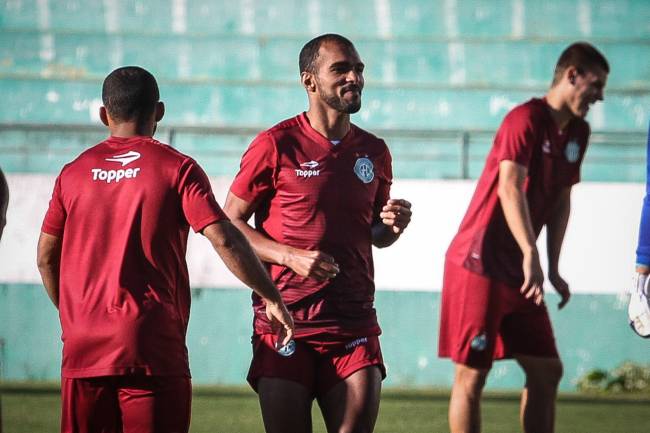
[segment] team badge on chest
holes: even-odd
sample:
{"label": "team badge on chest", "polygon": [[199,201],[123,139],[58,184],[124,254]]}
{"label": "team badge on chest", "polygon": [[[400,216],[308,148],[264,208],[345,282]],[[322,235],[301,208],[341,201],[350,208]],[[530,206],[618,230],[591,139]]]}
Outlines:
{"label": "team badge on chest", "polygon": [[354,167],[354,171],[358,178],[363,182],[367,184],[371,182],[374,178],[374,168],[373,164],[371,160],[365,157],[362,157],[357,159]]}
{"label": "team badge on chest", "polygon": [[574,163],[577,162],[580,156],[580,147],[576,141],[572,141],[567,144],[565,151],[566,160],[567,159],[570,163]]}

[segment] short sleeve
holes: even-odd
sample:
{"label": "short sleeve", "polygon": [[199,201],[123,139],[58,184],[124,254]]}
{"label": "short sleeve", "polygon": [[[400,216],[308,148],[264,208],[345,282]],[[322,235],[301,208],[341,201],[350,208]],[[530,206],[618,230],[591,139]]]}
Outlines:
{"label": "short sleeve", "polygon": [[181,197],[182,208],[186,219],[195,232],[201,232],[206,226],[219,221],[228,219],[216,200],[213,193],[208,177],[200,166],[193,160],[188,158],[181,166],[179,173],[179,178],[178,191]]}
{"label": "short sleeve", "polygon": [[374,209],[374,220],[377,221],[382,208],[386,203],[390,197],[390,192],[393,178],[392,169],[392,157],[387,147],[381,170],[378,176],[379,183],[375,198]]}
{"label": "short sleeve", "polygon": [[42,226],[41,231],[53,236],[62,237],[64,230],[67,214],[62,198],[61,185],[61,175],[59,175],[56,180],[54,188]]}
{"label": "short sleeve", "polygon": [[230,189],[233,194],[247,202],[252,203],[265,196],[275,188],[275,178],[277,166],[277,152],[272,138],[266,133],[262,133],[255,138],[243,156],[240,165],[240,169],[233,182]]}
{"label": "short sleeve", "polygon": [[534,123],[530,109],[524,105],[516,108],[507,115],[501,125],[495,137],[495,146],[497,162],[507,160],[512,161],[523,166],[528,167],[530,163],[536,137],[534,131]]}

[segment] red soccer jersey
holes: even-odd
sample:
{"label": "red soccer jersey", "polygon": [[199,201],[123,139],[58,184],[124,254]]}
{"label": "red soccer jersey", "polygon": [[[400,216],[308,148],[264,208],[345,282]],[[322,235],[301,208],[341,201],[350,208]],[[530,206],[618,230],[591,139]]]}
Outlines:
{"label": "red soccer jersey", "polygon": [[499,163],[504,160],[510,160],[527,167],[528,171],[525,188],[533,228],[536,236],[549,220],[555,203],[561,190],[580,181],[580,168],[586,149],[590,132],[589,125],[582,119],[574,118],[562,132],[558,130],[545,99],[535,98],[515,108],[506,116],[495,137],[493,145],[466,214],[447,252],[447,259],[474,272],[492,277],[513,287],[519,287],[523,282],[522,262],[523,256],[508,226],[497,194]]}
{"label": "red soccer jersey", "polygon": [[[374,274],[371,245],[371,226],[379,220],[378,213],[388,199],[392,180],[391,159],[387,146],[382,140],[353,125],[348,133],[339,144],[333,144],[312,128],[305,113],[285,121],[258,135],[242,158],[241,168],[231,187],[232,193],[245,201],[258,204],[255,216],[256,228],[277,242],[302,249],[322,251],[333,256],[340,268],[340,273],[333,279],[322,282],[300,276],[285,266],[269,264],[268,269],[296,321],[296,335],[355,333],[360,336],[380,333],[374,306]],[[265,333],[270,331],[260,298],[253,294],[256,333]]]}
{"label": "red soccer jersey", "polygon": [[213,196],[208,178],[195,161],[168,146],[148,137],[120,138],[112,137],[81,154],[76,160],[64,167],[56,182],[53,194],[42,228],[43,232],[62,238],[59,311],[64,341],[62,377],[73,378],[140,373],[155,375],[189,375],[185,337],[189,316],[190,299],[189,280],[185,256],[189,226],[198,232],[212,223],[226,218]]}

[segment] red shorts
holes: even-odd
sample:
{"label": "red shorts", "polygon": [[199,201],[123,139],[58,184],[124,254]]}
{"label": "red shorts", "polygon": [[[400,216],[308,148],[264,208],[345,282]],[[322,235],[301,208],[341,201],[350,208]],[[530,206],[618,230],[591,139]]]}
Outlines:
{"label": "red shorts", "polygon": [[102,377],[73,379],[62,378],[62,408],[61,433],[185,433],[189,431],[191,404],[191,379],[186,377],[136,376],[106,376]]}
{"label": "red shorts", "polygon": [[530,299],[526,299],[519,290],[470,271],[447,261],[445,265],[440,322],[439,345],[439,357],[449,357],[455,362],[475,368],[490,369],[493,360],[510,358],[514,355],[525,355],[550,358],[559,358],[551,324],[545,304],[538,306]]}
{"label": "red shorts", "polygon": [[263,377],[271,377],[285,379],[300,383],[312,392],[315,397],[322,396],[334,386],[355,372],[370,366],[377,366],[381,370],[382,378],[386,377],[378,336],[348,337],[342,337],[334,341],[328,339],[318,340],[318,336],[296,339],[296,351],[290,356],[286,357],[279,354],[275,347],[275,336],[270,334],[253,335],[253,357],[247,379],[252,388],[257,391],[257,381]]}

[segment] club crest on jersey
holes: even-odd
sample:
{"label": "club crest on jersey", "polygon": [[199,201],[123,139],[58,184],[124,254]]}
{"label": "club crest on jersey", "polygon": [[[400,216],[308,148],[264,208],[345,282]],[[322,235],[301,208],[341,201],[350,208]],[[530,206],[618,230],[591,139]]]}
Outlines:
{"label": "club crest on jersey", "polygon": [[565,155],[567,159],[569,162],[573,163],[577,162],[580,156],[580,147],[576,141],[572,141],[567,144],[566,150],[565,148]]}
{"label": "club crest on jersey", "polygon": [[360,157],[362,158],[358,158],[354,166],[354,172],[361,181],[367,184],[371,182],[374,178],[374,168],[373,164],[371,160],[365,157]]}
{"label": "club crest on jersey", "polygon": [[314,176],[319,176],[320,170],[315,169],[320,165],[317,161],[311,160],[311,161],[300,164],[301,169],[295,169],[296,175],[297,177],[301,177],[308,178]]}

